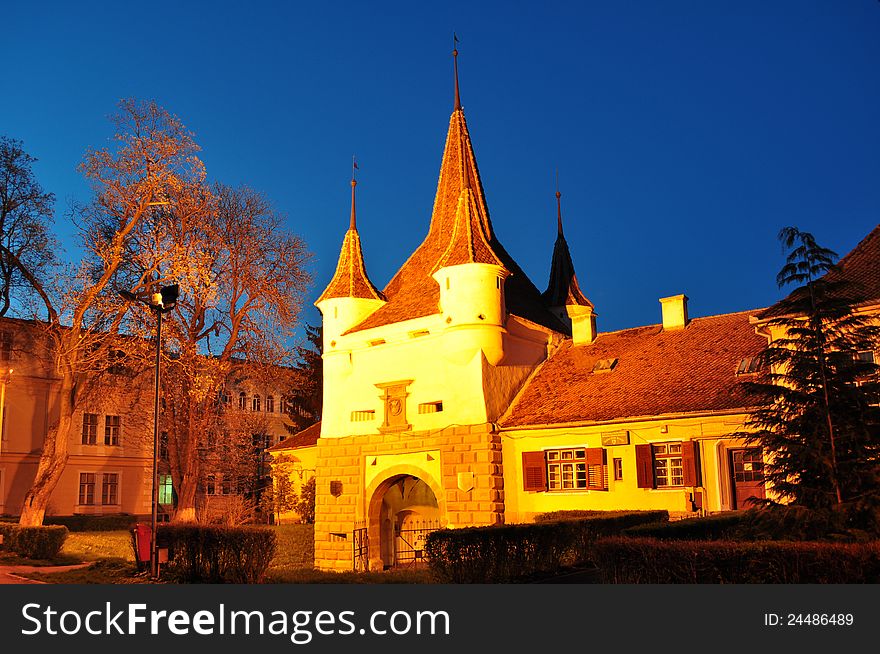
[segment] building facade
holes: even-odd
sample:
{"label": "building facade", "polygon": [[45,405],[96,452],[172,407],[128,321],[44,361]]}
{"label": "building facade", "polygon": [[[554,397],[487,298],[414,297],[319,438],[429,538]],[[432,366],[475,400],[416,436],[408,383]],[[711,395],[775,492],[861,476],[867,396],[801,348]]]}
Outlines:
{"label": "building facade", "polygon": [[[93,383],[83,386],[90,389],[81,399],[72,423],[77,427],[70,436],[69,455],[62,478],[53,492],[46,516],[127,514],[150,515],[153,435],[153,368],[148,364],[128,360],[120,351],[118,361],[93,374]],[[0,317],[0,409],[0,515],[19,515],[24,497],[34,479],[44,439],[59,417],[59,382],[42,325],[29,321]],[[261,451],[289,436],[292,424],[285,411],[281,390],[264,381],[240,377],[223,395],[230,431],[251,431],[262,440],[245,444]],[[225,511],[228,497],[241,495],[235,478],[223,472],[231,468],[218,464],[216,471],[207,470],[200,488],[200,506],[219,515]],[[162,512],[172,514],[176,495],[170,472],[167,432],[160,437],[159,500]],[[202,453],[210,466],[212,450],[221,449],[206,441],[202,443]],[[255,457],[252,474],[260,476],[261,459]],[[262,473],[268,479],[269,471],[267,462]]]}
{"label": "building facade", "polygon": [[[382,568],[419,558],[424,529],[525,522],[542,512],[579,509],[665,509],[675,516],[743,508],[752,497],[764,497],[762,452],[728,436],[743,428],[749,408],[738,382],[757,372],[755,356],[773,336],[761,321],[759,310],[690,319],[685,294],[660,299],[658,324],[608,333],[598,332],[596,311],[579,284],[564,234],[560,196],[557,192],[557,234],[546,291],[540,292],[501,245],[493,227],[460,99],[456,74],[455,97],[428,234],[381,292],[367,275],[355,213],[355,185],[352,181],[352,211],[335,274],[316,303],[324,319],[324,407],[315,449],[316,489],[315,564],[323,569]],[[876,272],[880,241],[876,229],[870,237],[874,255],[863,257]],[[300,442],[295,451],[303,456],[312,446]]]}

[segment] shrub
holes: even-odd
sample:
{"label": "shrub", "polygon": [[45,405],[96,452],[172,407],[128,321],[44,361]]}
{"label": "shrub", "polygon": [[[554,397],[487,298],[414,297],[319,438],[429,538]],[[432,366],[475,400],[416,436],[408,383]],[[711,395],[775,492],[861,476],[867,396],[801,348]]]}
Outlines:
{"label": "shrub", "polygon": [[276,536],[273,530],[257,527],[228,527],[188,525],[160,525],[157,534],[158,547],[169,547],[168,573],[180,581],[191,583],[260,583],[274,555],[276,546]]}
{"label": "shrub", "polygon": [[481,583],[504,582],[527,576],[556,573],[566,567],[580,564],[590,560],[591,545],[599,536],[618,533],[627,526],[669,518],[666,511],[600,513],[579,519],[537,523],[434,531],[427,536],[425,548],[431,570],[437,581],[456,583]]}
{"label": "shrub", "polygon": [[313,524],[315,520],[316,479],[317,478],[313,477],[301,487],[299,498],[295,505],[295,509],[300,517],[300,522],[308,524]]}
{"label": "shrub", "polygon": [[71,532],[111,531],[126,530],[132,528],[137,520],[136,516],[127,514],[91,516],[86,515],[64,516],[54,516],[45,518],[44,525],[63,525]]}
{"label": "shrub", "polygon": [[609,513],[596,510],[562,510],[558,511],[548,512],[535,515],[534,522],[553,522],[563,520],[568,520],[586,518]]}
{"label": "shrub", "polygon": [[736,535],[744,517],[743,512],[730,512],[704,517],[690,518],[672,522],[659,522],[632,526],[622,530],[621,535],[636,537],[651,537],[666,540],[715,540],[736,539]]}
{"label": "shrub", "polygon": [[743,513],[743,519],[735,537],[741,540],[850,541],[870,540],[871,536],[877,537],[876,529],[872,529],[869,521],[849,510],[823,509],[812,509],[795,505],[777,505],[751,509]]}
{"label": "shrub", "polygon": [[875,583],[880,581],[880,544],[801,543],[794,542],[676,541],[663,541],[650,538],[608,537],[593,543],[594,559],[599,568],[603,583],[824,583]]}
{"label": "shrub", "polygon": [[50,559],[55,557],[60,551],[68,535],[68,528],[60,526],[23,527],[6,523],[0,523],[0,532],[4,537],[4,548],[26,558],[39,559]]}

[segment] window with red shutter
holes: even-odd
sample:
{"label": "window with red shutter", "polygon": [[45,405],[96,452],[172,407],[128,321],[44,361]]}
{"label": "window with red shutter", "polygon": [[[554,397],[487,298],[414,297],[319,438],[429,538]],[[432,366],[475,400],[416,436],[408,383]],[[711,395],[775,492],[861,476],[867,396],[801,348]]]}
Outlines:
{"label": "window with red shutter", "polygon": [[545,491],[547,486],[545,457],[543,451],[535,452],[522,452],[523,488],[526,491]]}
{"label": "window with red shutter", "polygon": [[605,465],[606,461],[605,448],[586,448],[586,462],[588,469],[588,478],[587,488],[591,490],[607,490],[607,477]]}
{"label": "window with red shutter", "polygon": [[699,449],[696,442],[691,441],[682,442],[682,456],[683,470],[684,486],[697,486],[701,485],[701,474],[699,456]]}
{"label": "window with red shutter", "polygon": [[637,485],[640,488],[654,488],[653,459],[652,450],[650,444],[637,444],[635,447],[636,461]]}

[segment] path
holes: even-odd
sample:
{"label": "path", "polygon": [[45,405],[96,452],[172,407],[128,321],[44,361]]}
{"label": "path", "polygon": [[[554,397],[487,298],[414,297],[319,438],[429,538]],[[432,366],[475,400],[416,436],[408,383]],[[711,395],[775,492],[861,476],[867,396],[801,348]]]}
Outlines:
{"label": "path", "polygon": [[45,573],[64,572],[84,568],[93,564],[89,563],[83,563],[81,564],[58,566],[34,566],[24,565],[0,566],[0,585],[5,584],[43,584],[44,582],[26,578],[19,575],[37,572]]}

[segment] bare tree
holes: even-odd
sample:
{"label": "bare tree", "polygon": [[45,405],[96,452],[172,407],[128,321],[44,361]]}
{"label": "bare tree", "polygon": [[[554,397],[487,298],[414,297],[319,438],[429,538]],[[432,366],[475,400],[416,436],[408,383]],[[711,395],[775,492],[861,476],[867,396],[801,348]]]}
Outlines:
{"label": "bare tree", "polygon": [[[175,521],[183,522],[196,520],[196,496],[203,474],[204,457],[198,452],[206,434],[238,433],[235,423],[237,419],[220,400],[224,388],[236,380],[276,374],[290,364],[292,336],[310,277],[305,268],[309,255],[302,240],[284,229],[282,219],[264,196],[248,188],[232,188],[220,185],[212,190],[206,212],[168,213],[132,254],[142,260],[138,269],[159,270],[163,279],[172,279],[179,284],[179,298],[175,309],[166,316],[168,355],[165,359],[163,392],[166,407],[162,426],[169,434],[169,462],[178,500]],[[142,330],[149,330],[154,319],[141,309]]]}
{"label": "bare tree", "polygon": [[182,215],[204,204],[204,167],[196,155],[198,148],[180,120],[153,103],[123,100],[112,119],[115,126],[115,143],[110,147],[88,151],[80,169],[93,188],[93,201],[76,209],[82,246],[87,255],[81,265],[56,278],[56,283],[44,281],[32,263],[7,249],[2,251],[43,302],[46,314],[46,332],[59,382],[59,419],[51,426],[42,447],[35,479],[23,502],[20,525],[41,525],[49,499],[63,472],[74,427],[72,421],[74,413],[100,373],[113,363],[109,354],[118,347],[116,339],[129,308],[117,295],[118,287],[140,287],[161,276],[159,262],[140,268],[130,267],[134,247],[144,240],[143,234],[150,232],[155,203],[168,202]]}
{"label": "bare tree", "polygon": [[0,136],[0,317],[10,312],[14,300],[22,308],[22,304],[33,296],[35,290],[27,275],[31,276],[41,284],[46,284],[57,261],[56,254],[58,247],[50,232],[53,215],[54,194],[44,191],[33,175],[32,166],[36,159],[26,152],[21,141]]}

